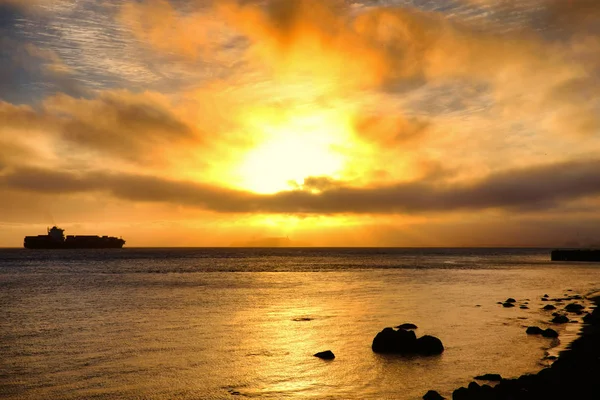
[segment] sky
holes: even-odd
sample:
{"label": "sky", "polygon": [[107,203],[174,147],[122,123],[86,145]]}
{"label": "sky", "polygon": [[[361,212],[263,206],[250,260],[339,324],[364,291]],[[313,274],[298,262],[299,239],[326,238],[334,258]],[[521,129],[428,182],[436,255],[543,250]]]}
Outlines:
{"label": "sky", "polygon": [[227,246],[259,243],[266,238],[288,238],[292,245],[331,246],[600,246],[600,1],[591,0],[0,0],[0,247],[21,247],[25,235],[43,234],[48,226],[59,225],[69,234],[121,235],[129,246]]}

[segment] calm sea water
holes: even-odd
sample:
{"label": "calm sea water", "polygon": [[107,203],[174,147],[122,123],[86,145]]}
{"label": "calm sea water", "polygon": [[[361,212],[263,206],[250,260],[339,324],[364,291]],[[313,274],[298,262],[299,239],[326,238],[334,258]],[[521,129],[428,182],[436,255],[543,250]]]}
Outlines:
{"label": "calm sea water", "polygon": [[[560,341],[528,336],[523,332],[528,325],[548,326],[549,314],[541,309],[541,295],[588,294],[600,289],[600,264],[551,263],[546,249],[194,249],[135,249],[80,251],[51,251],[0,250],[0,397],[8,399],[232,399],[247,398],[418,399],[430,388],[447,395],[455,388],[469,383],[475,375],[488,372],[510,377],[536,371],[549,362],[543,356],[556,353],[575,337],[581,324],[573,323],[555,327],[561,334]],[[439,337],[447,348],[441,356],[427,357],[382,356],[371,352],[371,341],[380,329],[406,322],[418,324],[417,335],[430,334]],[[528,302],[530,309],[504,308],[496,303],[512,296],[521,304]],[[316,352],[330,349],[337,355],[334,361],[324,361],[311,356]]]}

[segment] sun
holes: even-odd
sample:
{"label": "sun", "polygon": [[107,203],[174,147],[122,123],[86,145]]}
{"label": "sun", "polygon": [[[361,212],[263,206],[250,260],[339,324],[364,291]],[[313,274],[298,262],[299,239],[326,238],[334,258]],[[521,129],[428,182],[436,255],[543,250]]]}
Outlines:
{"label": "sun", "polygon": [[336,179],[340,179],[346,162],[343,150],[349,143],[348,123],[337,113],[319,112],[308,114],[299,114],[283,119],[274,118],[260,121],[257,128],[261,130],[262,141],[243,156],[235,174],[240,186],[253,192],[267,194],[299,187],[303,184],[305,178],[313,176],[327,176]]}

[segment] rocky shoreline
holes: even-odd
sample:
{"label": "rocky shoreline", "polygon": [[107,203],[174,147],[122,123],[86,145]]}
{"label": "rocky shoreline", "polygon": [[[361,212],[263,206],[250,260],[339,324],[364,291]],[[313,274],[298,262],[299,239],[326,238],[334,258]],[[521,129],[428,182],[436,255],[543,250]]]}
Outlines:
{"label": "rocky shoreline", "polygon": [[[472,382],[466,387],[457,388],[452,394],[452,399],[457,400],[493,400],[550,399],[593,399],[600,398],[600,296],[591,299],[596,306],[591,313],[587,314],[583,320],[583,326],[580,336],[571,343],[567,350],[561,352],[557,360],[549,367],[543,369],[535,374],[527,374],[515,379],[503,379],[499,377],[499,383],[494,386]],[[427,400],[444,399],[436,391],[430,391],[423,398]]]}

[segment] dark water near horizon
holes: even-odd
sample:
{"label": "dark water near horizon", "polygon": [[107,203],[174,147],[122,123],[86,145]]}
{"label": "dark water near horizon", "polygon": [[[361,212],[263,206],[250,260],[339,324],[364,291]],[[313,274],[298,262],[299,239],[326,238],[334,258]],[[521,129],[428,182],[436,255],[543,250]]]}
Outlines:
{"label": "dark water near horizon", "polygon": [[[550,263],[548,249],[277,248],[191,248],[173,249],[127,248],[120,250],[46,250],[0,249],[0,397],[10,399],[214,399],[271,398],[418,399],[430,388],[449,396],[452,389],[470,382],[475,374],[494,372],[509,377],[537,371],[550,362],[543,356],[556,353],[577,335],[578,322],[555,327],[561,334],[560,341],[528,336],[523,332],[528,325],[550,326],[548,313],[540,310],[542,295],[587,294],[600,290],[600,263]],[[432,334],[443,340],[446,350],[441,356],[423,358],[376,355],[369,347],[378,330],[405,322],[418,324],[417,335]],[[495,303],[512,296],[530,309],[506,309]],[[337,357],[329,363],[311,355],[329,348]]]}

